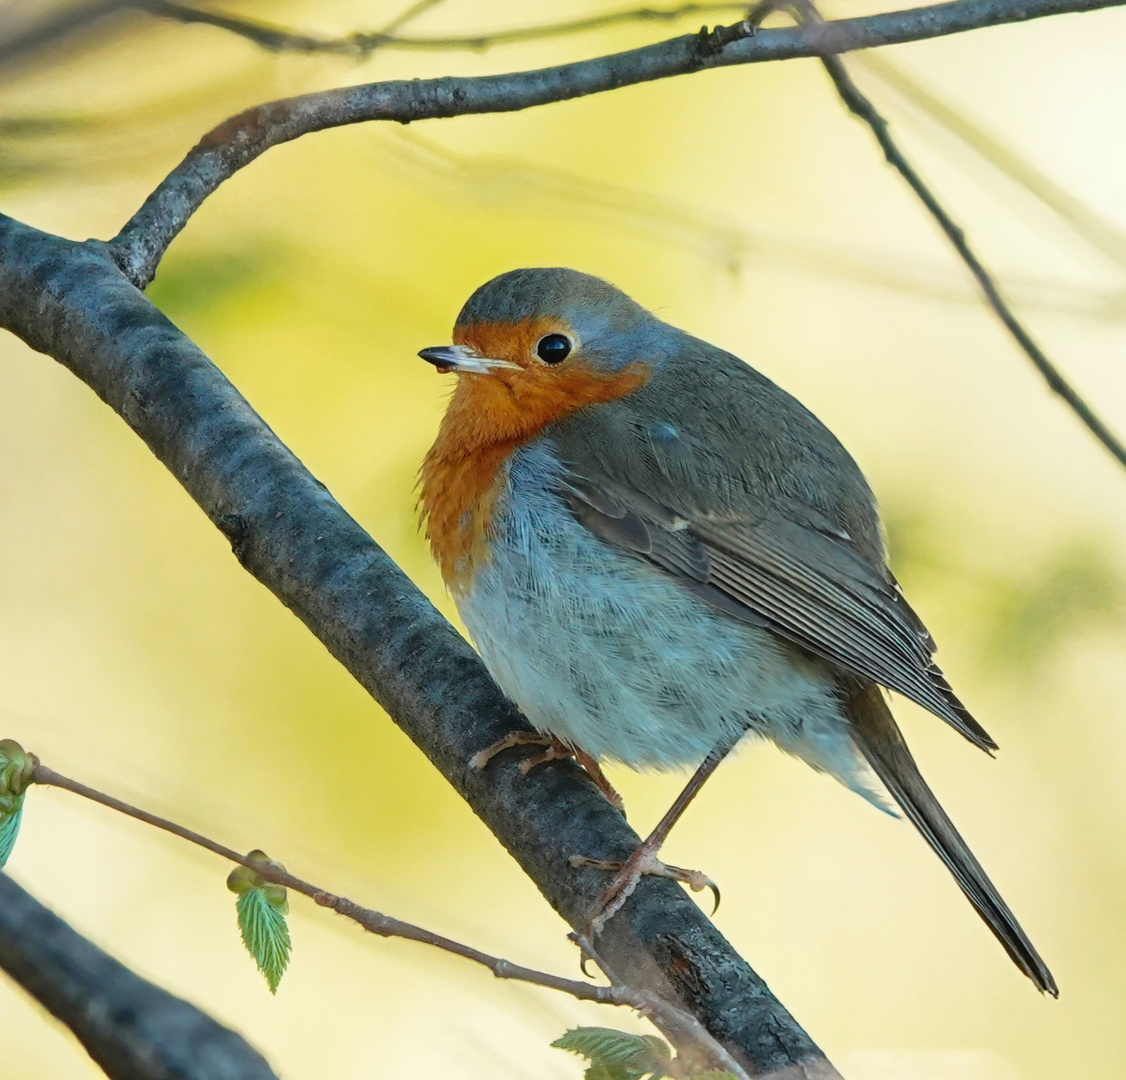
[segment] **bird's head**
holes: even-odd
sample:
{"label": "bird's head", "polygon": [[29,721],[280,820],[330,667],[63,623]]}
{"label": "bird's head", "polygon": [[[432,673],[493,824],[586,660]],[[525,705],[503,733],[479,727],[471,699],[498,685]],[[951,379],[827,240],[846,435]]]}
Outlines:
{"label": "bird's head", "polygon": [[480,441],[521,441],[586,405],[611,401],[635,390],[647,380],[669,346],[668,328],[619,290],[595,277],[564,268],[538,268],[509,271],[481,286],[464,305],[454,328],[453,344],[424,349],[418,354],[444,373],[455,372],[459,377],[447,421],[478,433]]}

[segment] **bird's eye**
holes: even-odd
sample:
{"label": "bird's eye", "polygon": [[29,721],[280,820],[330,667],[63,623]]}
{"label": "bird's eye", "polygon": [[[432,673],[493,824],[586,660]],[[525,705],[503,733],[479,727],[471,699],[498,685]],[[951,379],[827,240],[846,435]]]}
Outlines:
{"label": "bird's eye", "polygon": [[538,357],[544,362],[552,365],[560,363],[570,354],[572,347],[571,341],[564,334],[554,333],[545,336],[539,340],[536,349]]}

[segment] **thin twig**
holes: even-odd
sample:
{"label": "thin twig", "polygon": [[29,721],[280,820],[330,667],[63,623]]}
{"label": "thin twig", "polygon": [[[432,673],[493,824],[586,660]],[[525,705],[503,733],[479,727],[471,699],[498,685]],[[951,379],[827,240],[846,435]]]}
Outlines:
{"label": "thin twig", "polygon": [[669,9],[651,8],[632,9],[545,24],[475,34],[440,36],[406,36],[393,32],[406,21],[405,15],[418,14],[437,0],[424,0],[389,27],[377,32],[357,32],[334,38],[316,37],[256,20],[204,10],[167,0],[135,0],[137,8],[150,14],[188,24],[205,24],[234,33],[268,50],[351,55],[366,57],[379,50],[389,48],[416,51],[484,51],[499,46],[571,35],[608,28],[615,25],[642,22],[673,22],[692,16],[710,15],[745,10],[746,3],[685,3]]}
{"label": "thin twig", "polygon": [[399,937],[424,943],[486,966],[499,978],[511,978],[563,991],[581,999],[607,1004],[628,1004],[620,988],[600,986],[539,972],[487,954],[414,925],[361,906],[348,899],[329,892],[273,866],[252,860],[247,856],[177,823],[146,811],[61,774],[41,764],[33,771],[34,782],[66,790],[169,833],[228,860],[247,867],[263,878],[299,893],[355,922],[369,932],[386,937]]}
{"label": "thin twig", "polygon": [[0,37],[0,67],[6,66],[44,48],[56,46],[62,41],[76,33],[90,28],[110,17],[135,6],[136,0],[92,0],[88,3],[68,5],[31,25],[19,28]]}
{"label": "thin twig", "polygon": [[1053,391],[1065,401],[1089,430],[1122,465],[1126,466],[1126,446],[1095,413],[1089,404],[1070,384],[1020,321],[1002,294],[997,284],[971,248],[961,227],[954,222],[919,175],[904,157],[890,135],[886,121],[859,90],[838,57],[824,57],[822,61],[842,98],[850,110],[869,125],[889,162],[904,178],[934,218],[978,283],[986,301]]}
{"label": "thin twig", "polygon": [[959,110],[897,65],[877,53],[865,53],[855,56],[856,62],[1008,178],[1054,212],[1091,245],[1121,266],[1126,268],[1126,234],[1114,222],[1097,212],[1059,184],[1016,150]]}
{"label": "thin twig", "polygon": [[[1054,392],[1066,402],[1088,429],[1121,464],[1126,466],[1126,446],[1095,413],[1089,404],[1066,379],[1029,333],[1003,296],[995,280],[978,258],[966,238],[964,230],[955,222],[904,155],[890,134],[889,124],[857,86],[840,57],[836,55],[822,55],[820,59],[847,108],[871,129],[889,164],[898,171],[933,217],[977,282],[988,304]],[[826,25],[811,0],[789,0],[783,5],[771,5],[791,9],[806,26]]]}
{"label": "thin twig", "polygon": [[127,10],[185,24],[206,25],[235,34],[268,51],[365,57],[385,49],[416,51],[486,51],[494,47],[579,34],[631,23],[670,23],[692,16],[705,16],[744,10],[746,3],[693,2],[669,8],[644,7],[532,26],[472,34],[436,36],[412,36],[397,32],[442,0],[419,0],[378,31],[359,31],[336,37],[322,37],[229,13],[217,12],[169,0],[101,0],[49,18],[0,41],[0,66],[90,27],[109,16]]}
{"label": "thin twig", "polygon": [[169,833],[255,872],[259,877],[303,895],[360,925],[363,929],[378,936],[400,938],[425,944],[485,967],[498,979],[514,980],[569,994],[576,999],[609,1005],[630,1007],[656,1024],[682,1053],[686,1048],[702,1056],[710,1067],[731,1072],[741,1080],[750,1080],[747,1073],[692,1015],[653,992],[633,989],[611,975],[594,949],[584,941],[584,951],[607,973],[612,985],[604,986],[571,979],[523,966],[361,905],[312,884],[268,862],[257,861],[184,826],[134,806],[39,764],[32,773],[33,782],[66,790]]}
{"label": "thin twig", "polygon": [[440,4],[444,0],[417,0],[397,16],[384,25],[382,32],[387,35],[398,30],[413,21],[427,11]]}
{"label": "thin twig", "polygon": [[0,39],[0,67],[92,27],[108,17],[126,11],[172,20],[184,24],[202,24],[228,31],[270,51],[366,57],[384,48],[420,51],[482,51],[498,46],[594,31],[633,22],[669,23],[694,15],[702,16],[742,10],[748,5],[737,3],[683,3],[668,9],[647,7],[500,31],[462,35],[434,36],[408,36],[397,32],[442,0],[419,0],[378,31],[356,32],[338,37],[320,37],[257,20],[165,0],[95,0],[44,19],[34,25]]}

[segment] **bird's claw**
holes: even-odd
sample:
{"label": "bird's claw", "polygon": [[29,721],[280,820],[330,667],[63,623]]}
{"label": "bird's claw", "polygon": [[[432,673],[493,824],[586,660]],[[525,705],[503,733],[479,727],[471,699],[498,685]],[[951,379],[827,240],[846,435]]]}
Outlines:
{"label": "bird's claw", "polygon": [[712,879],[700,871],[683,868],[662,862],[654,851],[650,850],[643,844],[624,863],[594,859],[573,854],[568,860],[573,867],[585,866],[616,873],[615,877],[599,897],[588,930],[588,936],[592,939],[602,931],[608,921],[618,912],[633,893],[644,876],[664,877],[688,886],[695,893],[707,888],[712,892],[714,900],[712,916],[718,909],[721,898],[720,889]]}
{"label": "bird's claw", "polygon": [[620,812],[624,814],[624,803],[620,795],[609,782],[596,760],[592,756],[549,735],[530,731],[514,731],[471,757],[469,767],[478,771],[485,768],[495,756],[509,749],[525,746],[540,746],[542,751],[520,762],[519,769],[524,776],[540,765],[555,760],[572,759],[583,769],[609,802]]}
{"label": "bird's claw", "polygon": [[701,871],[676,867],[665,864],[666,870],[671,872],[665,875],[688,886],[693,892],[700,892],[707,888],[712,894],[713,900],[713,907],[710,915],[714,916],[720,906],[721,898],[721,893],[717,884],[708,876]]}
{"label": "bird's claw", "polygon": [[536,733],[525,731],[513,731],[472,756],[469,763],[471,769],[478,771],[482,770],[498,755],[506,750],[525,745],[546,745],[547,738]]}

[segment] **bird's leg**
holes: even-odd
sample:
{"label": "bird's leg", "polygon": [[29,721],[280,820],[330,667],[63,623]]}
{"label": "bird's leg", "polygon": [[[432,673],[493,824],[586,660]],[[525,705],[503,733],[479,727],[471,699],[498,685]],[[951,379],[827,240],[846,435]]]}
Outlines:
{"label": "bird's leg", "polygon": [[713,893],[715,901],[714,911],[719,906],[720,892],[714,882],[700,871],[688,870],[662,863],[656,856],[671,830],[705,782],[744,734],[740,732],[720,743],[710,752],[652,832],[623,864],[571,855],[571,866],[589,866],[609,871],[616,871],[616,875],[598,899],[589,928],[589,936],[597,935],[613,915],[617,913],[636,889],[642,877],[647,875],[667,877],[688,885],[694,892],[708,887]]}
{"label": "bird's leg", "polygon": [[541,752],[522,761],[519,767],[521,772],[526,775],[538,766],[553,760],[572,759],[587,772],[593,782],[615,808],[624,813],[624,804],[619,794],[610,783],[594,758],[580,749],[571,746],[548,734],[528,731],[514,731],[471,758],[470,765],[477,770],[485,768],[496,755],[511,748],[522,746],[538,746],[542,748]]}

